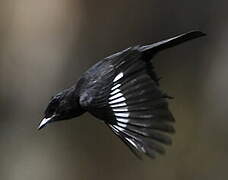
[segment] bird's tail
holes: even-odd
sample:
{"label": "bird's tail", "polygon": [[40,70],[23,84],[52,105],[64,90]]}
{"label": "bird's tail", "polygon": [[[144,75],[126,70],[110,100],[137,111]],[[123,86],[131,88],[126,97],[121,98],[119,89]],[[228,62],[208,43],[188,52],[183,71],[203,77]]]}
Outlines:
{"label": "bird's tail", "polygon": [[173,47],[189,40],[191,40],[200,37],[205,36],[206,34],[196,30],[197,31],[192,31],[182,34],[179,35],[172,38],[167,39],[156,43],[150,44],[152,45],[141,46],[140,49],[146,56],[151,59],[153,55],[160,51],[168,48]]}

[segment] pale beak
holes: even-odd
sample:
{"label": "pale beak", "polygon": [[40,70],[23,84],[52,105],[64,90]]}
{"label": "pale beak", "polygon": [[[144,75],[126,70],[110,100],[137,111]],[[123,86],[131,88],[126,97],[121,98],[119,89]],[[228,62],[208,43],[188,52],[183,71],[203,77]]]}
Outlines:
{"label": "pale beak", "polygon": [[44,127],[53,119],[54,115],[48,118],[44,118],[41,122],[38,127],[38,130],[42,129]]}

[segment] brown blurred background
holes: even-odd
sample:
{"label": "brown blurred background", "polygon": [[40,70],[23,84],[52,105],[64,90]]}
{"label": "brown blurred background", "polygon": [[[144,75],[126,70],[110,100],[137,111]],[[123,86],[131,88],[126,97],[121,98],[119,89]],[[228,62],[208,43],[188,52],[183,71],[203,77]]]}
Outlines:
{"label": "brown blurred background", "polygon": [[[136,1],[132,0],[117,0],[113,1],[101,0],[9,0],[0,2],[0,110],[1,114],[0,127],[0,180],[77,180],[120,180],[124,179],[135,180],[203,180],[226,180],[228,176],[227,168],[228,154],[228,144],[227,140],[228,132],[228,98],[227,94],[228,88],[227,78],[228,74],[228,22],[227,1],[197,0],[188,1],[178,0],[169,1],[153,0]],[[159,156],[155,161],[144,157],[144,161],[140,161],[133,156],[125,145],[103,124],[88,114],[70,121],[61,122],[53,124],[38,132],[36,128],[50,97],[64,88],[73,84],[83,72],[100,59],[132,45],[152,43],[192,29],[198,29],[208,34],[208,36],[165,51],[156,56],[155,65],[158,72],[164,78],[161,82],[162,86],[170,95],[176,98],[170,102],[170,107],[176,119],[176,133],[173,138],[175,143],[169,148],[165,156]]]}

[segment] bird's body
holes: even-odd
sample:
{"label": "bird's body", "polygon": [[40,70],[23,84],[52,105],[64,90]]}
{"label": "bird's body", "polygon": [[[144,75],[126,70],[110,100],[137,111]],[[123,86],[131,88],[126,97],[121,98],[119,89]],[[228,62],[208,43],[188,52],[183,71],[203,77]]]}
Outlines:
{"label": "bird's body", "polygon": [[51,101],[45,113],[45,119],[41,123],[40,128],[49,122],[66,119],[78,116],[86,112],[90,113],[107,124],[116,135],[138,156],[142,153],[144,153],[151,157],[155,157],[157,153],[164,153],[165,151],[162,144],[171,144],[171,140],[167,133],[172,133],[175,131],[173,127],[174,118],[169,110],[167,99],[169,96],[160,90],[159,83],[159,79],[153,69],[151,58],[159,51],[176,45],[180,43],[205,35],[198,31],[193,31],[161,42],[146,46],[137,46],[129,48],[106,58],[100,61],[83,74],[76,85],[55,96]]}

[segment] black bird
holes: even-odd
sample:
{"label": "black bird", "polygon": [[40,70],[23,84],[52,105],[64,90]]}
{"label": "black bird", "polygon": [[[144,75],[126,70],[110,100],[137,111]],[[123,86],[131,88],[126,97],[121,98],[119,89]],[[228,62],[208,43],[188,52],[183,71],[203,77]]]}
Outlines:
{"label": "black bird", "polygon": [[97,63],[84,73],[76,84],[69,88],[64,90],[56,95],[51,99],[45,112],[44,118],[41,122],[38,128],[40,129],[49,123],[72,118],[79,116],[86,112],[90,113],[105,123],[131,150],[133,153],[139,157],[144,153],[153,159],[157,153],[163,154],[165,151],[162,144],[171,145],[171,138],[166,134],[176,132],[173,126],[174,118],[169,109],[167,99],[171,98],[159,88],[159,79],[154,70],[151,61],[152,57],[162,50],[175,46],[189,40],[206,35],[199,31],[192,31],[187,33],[149,45],[143,46],[137,46],[131,47],[105,58]]}

